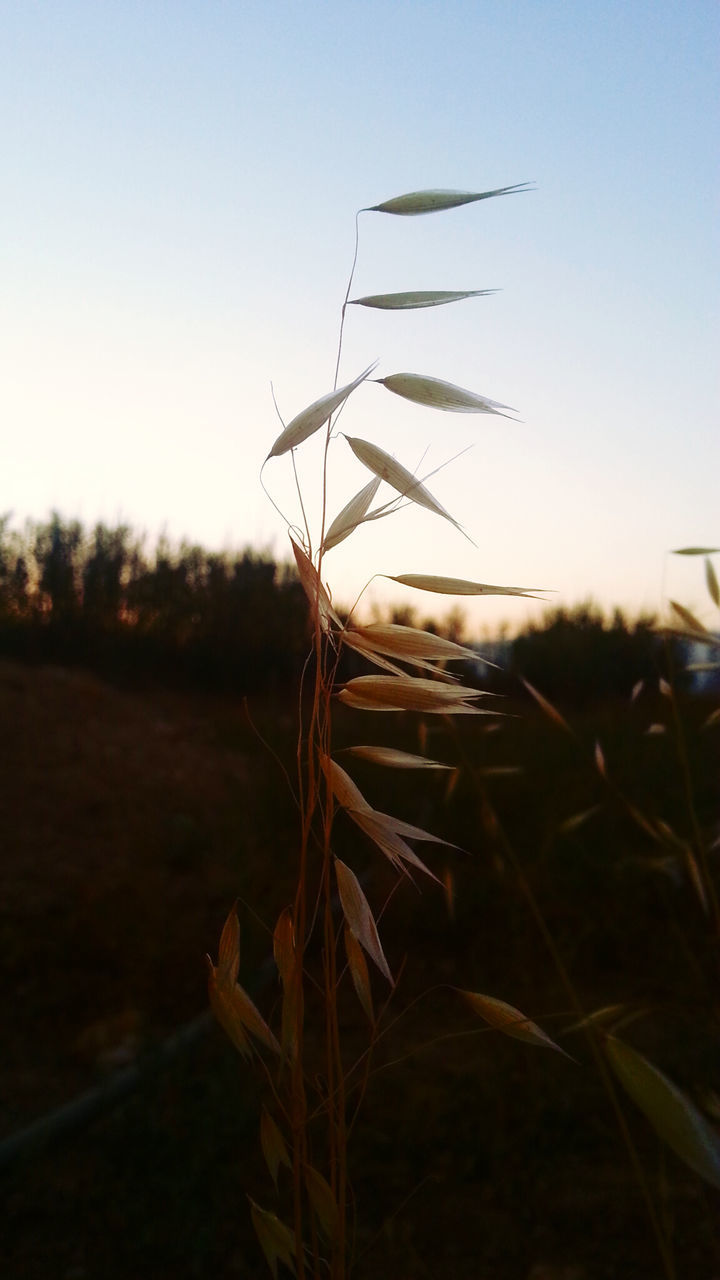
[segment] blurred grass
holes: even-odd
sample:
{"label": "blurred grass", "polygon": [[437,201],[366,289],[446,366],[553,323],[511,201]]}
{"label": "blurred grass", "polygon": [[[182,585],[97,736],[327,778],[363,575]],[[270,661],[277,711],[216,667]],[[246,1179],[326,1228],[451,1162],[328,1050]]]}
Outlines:
{"label": "blurred grass", "polygon": [[[561,733],[532,705],[509,703],[499,729],[472,717],[449,735],[443,721],[429,716],[427,752],[462,768],[449,799],[445,774],[415,776],[340,757],[374,804],[455,840],[466,852],[424,847],[429,866],[450,869],[455,882],[454,919],[450,920],[442,893],[428,883],[393,895],[380,928],[394,973],[407,961],[390,1017],[412,1004],[380,1046],[350,1158],[358,1208],[357,1277],[529,1277],[534,1266],[572,1267],[582,1279],[657,1276],[656,1249],[608,1105],[580,1035],[565,1042],[579,1066],[481,1029],[449,986],[481,990],[516,1004],[556,1038],[574,1015],[506,852],[510,844],[585,1007],[635,1001],[650,1011],[632,1028],[633,1041],[694,1095],[713,1085],[719,1046],[713,941],[688,882],[658,865],[658,850],[628,815],[621,796],[685,833],[684,801],[671,739],[644,732],[663,705],[614,705],[585,710],[573,723],[579,742]],[[121,693],[90,676],[6,664],[0,668],[0,798],[5,845],[0,891],[0,940],[6,968],[0,1124],[5,1135],[92,1084],[205,1008],[203,952],[214,952],[223,918],[239,895],[244,977],[249,978],[270,950],[268,933],[291,891],[296,821],[280,771],[233,700],[165,692]],[[264,1276],[266,1268],[251,1232],[245,1194],[271,1206],[272,1188],[258,1152],[258,1086],[216,1028],[85,1133],[29,1161],[6,1178],[3,1209],[8,1275],[21,1278]],[[720,1263],[713,1194],[659,1145],[643,1121],[628,1111],[633,1133],[672,1226],[679,1276],[707,1278]],[[698,729],[707,708],[687,701],[698,812],[706,830],[717,821],[717,738]],[[362,740],[418,749],[418,725],[411,716],[360,716],[338,709],[335,748]],[[250,708],[258,731],[292,768],[295,722],[285,703],[265,699]],[[337,837],[356,867],[371,871],[367,894],[377,908],[394,882],[359,834],[340,818]],[[366,1045],[362,1017],[350,996],[341,1009],[349,1051]],[[617,794],[607,790],[592,761],[599,738]],[[563,821],[598,804],[586,824],[562,834]],[[484,768],[520,766],[516,776],[486,776]],[[260,1000],[270,1010],[273,986]]]}

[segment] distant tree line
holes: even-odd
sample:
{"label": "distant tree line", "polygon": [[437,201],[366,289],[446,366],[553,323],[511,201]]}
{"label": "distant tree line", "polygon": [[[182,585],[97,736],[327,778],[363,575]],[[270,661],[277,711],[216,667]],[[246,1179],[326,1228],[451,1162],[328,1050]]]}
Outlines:
{"label": "distant tree line", "polygon": [[666,670],[666,655],[664,641],[658,632],[655,617],[645,615],[631,621],[617,608],[609,619],[591,602],[570,609],[558,608],[548,613],[536,624],[531,624],[512,644],[511,670],[514,675],[523,677],[553,701],[574,705],[629,698],[636,684],[641,680],[655,683]]}
{"label": "distant tree line", "polygon": [[238,554],[210,552],[185,542],[175,548],[163,537],[150,555],[129,526],[99,523],[89,532],[77,520],[65,520],[55,511],[45,523],[28,522],[22,531],[13,530],[8,517],[0,518],[0,650],[8,656],[34,661],[85,665],[117,677],[158,676],[166,680],[249,690],[284,684],[295,678],[308,649],[307,602],[294,569],[248,549]]}
{"label": "distant tree line", "polygon": [[[212,552],[184,542],[175,547],[163,536],[152,553],[128,526],[99,523],[90,530],[53,512],[47,522],[28,522],[20,532],[12,527],[9,517],[0,517],[0,653],[24,660],[88,666],[116,679],[149,678],[245,692],[285,686],[296,679],[309,650],[307,604],[294,567],[248,549],[240,553]],[[628,697],[637,681],[657,678],[664,668],[663,647],[650,616],[630,621],[618,610],[609,619],[591,603],[570,610],[554,609],[516,639],[494,647],[506,676],[484,673],[482,684],[508,688],[507,677],[524,677],[551,699],[572,704]],[[412,608],[392,610],[391,621],[441,631],[457,640],[463,639],[464,619],[456,609],[441,623],[429,619],[419,623]],[[353,675],[365,667],[344,661],[338,674]]]}

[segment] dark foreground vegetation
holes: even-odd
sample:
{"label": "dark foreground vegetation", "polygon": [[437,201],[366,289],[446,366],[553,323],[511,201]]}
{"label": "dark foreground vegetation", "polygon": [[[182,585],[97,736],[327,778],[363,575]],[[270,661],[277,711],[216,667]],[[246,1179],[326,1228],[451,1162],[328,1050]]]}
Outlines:
{"label": "dark foreground vegetation", "polygon": [[[467,852],[444,851],[427,858],[445,885],[395,893],[383,917],[383,938],[401,991],[383,1019],[365,1106],[351,1145],[358,1280],[610,1280],[660,1275],[655,1239],[610,1101],[582,1032],[566,1034],[579,1012],[621,1003],[637,1016],[622,1033],[702,1105],[717,1105],[717,948],[681,849],[650,835],[638,813],[684,838],[691,820],[668,698],[659,689],[652,645],[619,688],[563,700],[573,737],[532,702],[509,699],[503,720],[468,719],[456,730],[437,717],[374,717],[369,739],[417,750],[424,732],[429,753],[458,768],[425,781],[419,808],[417,780],[354,763],[358,784],[378,805],[446,834]],[[4,1275],[25,1279],[265,1277],[267,1269],[250,1224],[246,1195],[272,1198],[258,1142],[258,1082],[215,1026],[168,1061],[154,1052],[169,1034],[207,1008],[203,954],[214,951],[221,924],[236,896],[242,931],[242,979],[251,989],[272,944],[267,932],[292,889],[297,817],[273,752],[292,763],[295,719],[287,682],[250,697],[251,726],[239,695],[148,684],[128,689],[57,659],[50,666],[4,660],[0,668],[0,799],[4,848],[0,879],[0,942],[5,973],[3,985],[0,1139],[133,1063],[142,1065],[141,1083],[123,1102],[53,1145],[28,1151],[2,1174]],[[658,1213],[672,1238],[678,1278],[704,1280],[720,1272],[717,1195],[658,1141],[643,1117],[623,1097],[621,1103]],[[706,833],[717,824],[717,726],[704,728],[710,708],[696,697],[677,703],[687,737],[694,817]],[[457,986],[493,994],[538,1019],[575,1061],[484,1031],[452,990]],[[24,600],[37,602],[34,625],[25,605],[9,613],[6,574],[3,636],[36,637],[63,614],[47,557],[29,568]],[[377,905],[392,881],[347,823],[338,831]],[[133,616],[142,636],[188,614],[158,587],[154,606]],[[295,584],[248,557],[246,570],[296,609]],[[360,1009],[349,1003],[343,1017],[348,1054],[367,1045]],[[116,604],[102,615],[110,639],[131,623],[113,578]],[[338,708],[336,748],[359,738],[352,712]],[[79,637],[93,593],[71,595]],[[273,979],[256,991],[266,1013],[278,998]],[[227,599],[241,579],[225,565],[219,575]],[[525,660],[532,682],[546,688],[548,671]],[[606,646],[594,622],[575,631]],[[158,564],[138,575],[149,596]],[[165,582],[189,581],[167,561]],[[71,581],[91,582],[86,562]],[[647,681],[632,703],[630,689],[643,676]]]}

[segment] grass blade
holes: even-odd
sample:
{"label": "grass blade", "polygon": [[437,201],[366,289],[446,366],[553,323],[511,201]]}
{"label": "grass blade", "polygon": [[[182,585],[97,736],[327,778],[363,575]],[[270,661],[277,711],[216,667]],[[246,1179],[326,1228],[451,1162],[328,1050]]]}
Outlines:
{"label": "grass blade", "polygon": [[372,295],[350,300],[349,304],[384,310],[402,310],[432,307],[468,298],[495,294],[499,290],[488,289],[484,290],[460,291],[422,291]]}
{"label": "grass blade", "polygon": [[359,745],[346,748],[348,752],[358,757],[386,767],[405,769],[419,769],[448,770],[453,767],[447,764],[416,755],[394,748],[366,745]]}
{"label": "grass blade", "polygon": [[363,950],[347,925],[344,931],[344,937],[346,953],[351,976],[358,998],[371,1024],[374,1024],[374,1011],[369,973]]}
{"label": "grass blade", "polygon": [[528,681],[521,677],[521,681],[530,694],[547,716],[566,732],[574,737],[573,731],[567,721],[552,703],[547,699]]}
{"label": "grass blade", "polygon": [[322,1233],[327,1240],[332,1240],[337,1236],[339,1222],[338,1207],[332,1191],[325,1178],[313,1167],[307,1166],[305,1170],[305,1184],[311,1206],[316,1216]]}
{"label": "grass blade", "polygon": [[720,588],[715,570],[711,560],[706,556],[704,561],[706,582],[709,593],[715,605],[720,607]]}
{"label": "grass blade", "polygon": [[316,569],[309,558],[292,537],[291,544],[301,583],[311,607],[311,614],[313,621],[319,613],[320,625],[325,632],[329,631],[331,621],[339,627],[343,625],[334,609],[327,591],[320,580]]}
{"label": "grass blade", "polygon": [[446,519],[463,533],[460,525],[431,494],[423,484],[409,471],[378,446],[359,438],[345,436],[347,441],[358,460],[380,479],[385,481],[404,497]]}
{"label": "grass blade", "polygon": [[442,189],[429,189],[408,193],[369,207],[362,211],[375,211],[402,216],[414,216],[447,210],[493,197],[525,191],[531,188],[531,184],[526,182],[483,192],[471,192]]}
{"label": "grass blade", "polygon": [[709,634],[707,629],[697,617],[688,608],[673,600],[668,600],[672,609],[686,626],[692,631],[704,635]]}
{"label": "grass blade", "polygon": [[235,906],[234,905],[225,922],[219,942],[218,953],[218,980],[232,985],[236,982],[239,970],[240,952],[240,928]]}
{"label": "grass blade", "polygon": [[492,1026],[507,1035],[537,1046],[553,1049],[565,1056],[569,1056],[534,1022],[527,1018],[516,1008],[499,999],[478,993],[464,991],[460,993],[467,999],[473,1009]]}
{"label": "grass blade", "polygon": [[[494,414],[517,421],[509,415],[518,412],[510,407],[442,380],[421,375],[406,373],[401,373],[374,380],[398,396],[427,407],[453,412]],[[501,412],[505,409],[509,409],[511,414]]]}
{"label": "grass blade", "polygon": [[400,584],[431,592],[450,595],[476,596],[483,595],[502,595],[539,598],[535,593],[544,591],[548,589],[510,587],[485,584],[467,580],[444,576],[416,574],[404,574],[402,575],[380,575]]}
{"label": "grass blade", "polygon": [[360,885],[351,869],[335,857],[335,869],[339,896],[346,922],[351,932],[390,983],[394,985],[392,975],[382,948],[372,912]]}
{"label": "grass blade", "polygon": [[375,477],[348,502],[331,524],[325,536],[322,549],[326,552],[347,538],[362,522],[376,494],[381,482],[379,477]]}
{"label": "grass blade", "polygon": [[261,1208],[249,1197],[253,1225],[274,1279],[278,1280],[277,1262],[282,1262],[295,1276],[295,1237],[288,1227],[279,1220],[275,1214]]}
{"label": "grass blade", "polygon": [[364,699],[377,705],[416,711],[453,713],[461,709],[477,710],[466,705],[471,700],[484,696],[482,691],[415,677],[373,676],[360,676],[348,681],[343,691],[355,698]]}
{"label": "grass blade", "polygon": [[345,809],[357,811],[371,811],[371,807],[348,774],[332,758],[326,758],[324,762],[332,792],[340,805]]}
{"label": "grass blade", "polygon": [[297,447],[321,428],[348,397],[369,375],[376,365],[371,365],[360,375],[350,383],[321,397],[294,418],[276,439],[265,461],[273,457],[278,457]]}
{"label": "grass blade", "polygon": [[718,547],[687,547],[672,551],[671,554],[687,556],[697,556],[702,555],[704,556],[716,553],[720,550]]}
{"label": "grass blade", "polygon": [[396,829],[397,821],[389,816],[372,810],[358,812],[348,811],[349,816],[390,861],[393,866],[404,874],[408,874],[405,863],[419,870],[438,882],[436,877],[415,853]]}
{"label": "grass blade", "polygon": [[263,1153],[267,1166],[277,1191],[279,1167],[283,1163],[287,1168],[292,1168],[292,1163],[283,1137],[276,1123],[264,1106],[261,1113],[260,1139]]}
{"label": "grass blade", "polygon": [[680,1158],[705,1180],[720,1190],[720,1137],[687,1096],[650,1062],[635,1050],[609,1035],[604,1042],[605,1051],[612,1069],[631,1098],[644,1113],[661,1138],[673,1149]]}
{"label": "grass blade", "polygon": [[[366,626],[358,625],[349,630],[380,652],[404,661],[414,662],[466,660],[477,661],[478,656],[475,651],[431,632],[399,624],[372,623]],[[340,638],[345,639],[344,633]]]}

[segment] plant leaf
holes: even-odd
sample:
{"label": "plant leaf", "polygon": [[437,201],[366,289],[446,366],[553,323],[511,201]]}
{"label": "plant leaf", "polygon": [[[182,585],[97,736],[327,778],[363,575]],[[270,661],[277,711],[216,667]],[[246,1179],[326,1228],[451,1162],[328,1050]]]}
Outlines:
{"label": "plant leaf", "polygon": [[720,1137],[686,1095],[650,1062],[635,1050],[609,1035],[604,1042],[605,1051],[612,1068],[629,1095],[646,1116],[659,1135],[696,1173],[716,1187],[720,1189]]}
{"label": "plant leaf", "polygon": [[568,1056],[536,1023],[530,1020],[516,1008],[499,999],[478,993],[463,991],[462,993],[469,1002],[472,1008],[492,1026],[507,1035],[537,1046],[549,1048]]}
{"label": "plant leaf", "polygon": [[346,924],[344,932],[345,947],[351,976],[358,998],[371,1024],[375,1022],[371,987],[368,968],[363,950]]}
{"label": "plant leaf", "polygon": [[418,404],[445,411],[469,413],[485,413],[510,418],[502,410],[509,409],[511,414],[518,412],[510,407],[442,380],[421,375],[406,373],[401,373],[374,380],[395,394]]}
{"label": "plant leaf", "polygon": [[688,547],[674,550],[671,554],[689,556],[708,555],[716,553],[720,550],[718,547]]}
{"label": "plant leaf", "polygon": [[347,925],[354,936],[390,983],[394,985],[392,975],[383,951],[372,912],[358,881],[351,869],[335,857],[335,868],[340,901]]}
{"label": "plant leaf", "polygon": [[281,1261],[295,1276],[295,1237],[288,1227],[279,1220],[276,1215],[259,1207],[249,1196],[252,1222],[274,1279],[278,1280],[277,1262]]}
{"label": "plant leaf", "polygon": [[323,541],[323,551],[328,551],[345,539],[361,524],[379,487],[381,482],[379,477],[375,477],[348,502],[331,524]]}
{"label": "plant leaf", "polygon": [[400,584],[431,592],[452,595],[502,595],[538,598],[533,593],[547,589],[497,586],[457,578],[433,575],[413,574],[381,575]]}
{"label": "plant leaf", "polygon": [[291,979],[294,973],[296,960],[294,927],[291,907],[285,907],[278,919],[273,936],[273,952],[275,961],[281,980],[285,984]]}
{"label": "plant leaf", "polygon": [[394,215],[413,216],[446,210],[493,197],[524,191],[532,186],[526,182],[484,192],[473,192],[439,189],[430,189],[413,192],[393,198],[361,211],[377,211]]}
{"label": "plant leaf", "polygon": [[453,766],[424,757],[405,752],[399,749],[367,745],[358,745],[346,749],[349,753],[377,764],[392,768],[414,769],[450,770]]}
{"label": "plant leaf", "polygon": [[692,612],[684,606],[674,600],[670,600],[669,603],[672,609],[691,631],[707,635],[709,631]]}
{"label": "plant leaf", "polygon": [[521,682],[548,717],[569,734],[574,737],[573,731],[567,721],[549,700],[544,697],[529,681],[521,677]]}
{"label": "plant leaf", "polygon": [[455,713],[459,711],[479,712],[479,709],[468,705],[469,701],[485,696],[482,691],[415,677],[377,676],[360,676],[348,681],[339,697],[343,700],[343,694],[348,694],[350,705],[358,705],[359,700],[391,709],[400,709],[429,712]]}
{"label": "plant leaf", "polygon": [[228,915],[224,925],[219,942],[218,953],[218,976],[220,981],[227,982],[231,985],[237,980],[240,956],[239,946],[240,940],[240,928],[235,904]]}
{"label": "plant leaf", "polygon": [[322,1232],[326,1239],[331,1240],[337,1237],[339,1220],[338,1207],[332,1191],[325,1178],[315,1169],[310,1166],[305,1167],[305,1183],[310,1203],[317,1217]]}
{"label": "plant leaf", "polygon": [[366,380],[375,367],[374,363],[350,383],[325,395],[313,403],[294,418],[276,439],[265,461],[273,457],[278,457],[300,445],[326,423],[332,415],[361,383]]}
{"label": "plant leaf", "polygon": [[715,605],[720,607],[720,588],[715,570],[711,560],[706,556],[704,561],[706,582],[709,593]]}
{"label": "plant leaf", "polygon": [[371,807],[346,771],[331,758],[324,757],[323,762],[332,791],[339,804],[344,808],[359,811],[370,811]]}
{"label": "plant leaf", "polygon": [[244,990],[235,980],[236,969],[235,961],[239,954],[239,927],[232,924],[233,916],[238,921],[233,909],[224,927],[221,942],[223,951],[217,969],[210,958],[206,957],[208,968],[208,987],[210,1003],[216,1017],[244,1058],[251,1056],[251,1045],[246,1033],[250,1032],[268,1048],[279,1054],[280,1047],[275,1037],[255,1005]]}
{"label": "plant leaf", "polygon": [[441,305],[468,298],[495,294],[499,290],[491,289],[466,291],[430,291],[402,292],[367,296],[350,300],[348,305],[355,305],[384,310],[401,310],[423,308]]}
{"label": "plant leaf", "polygon": [[378,477],[386,482],[404,497],[446,519],[463,533],[461,526],[432,495],[422,483],[409,471],[378,446],[359,438],[344,436],[358,460]]}
{"label": "plant leaf", "polygon": [[323,631],[328,632],[332,621],[339,627],[343,625],[334,609],[327,591],[320,580],[316,569],[307,555],[291,536],[291,543],[301,583],[310,604],[313,620],[318,613]]}
{"label": "plant leaf", "polygon": [[260,1137],[262,1150],[270,1173],[276,1189],[278,1188],[278,1175],[280,1164],[284,1164],[287,1168],[292,1168],[292,1163],[283,1137],[276,1123],[265,1107],[263,1107],[261,1113]]}
{"label": "plant leaf", "polygon": [[216,1019],[245,1060],[252,1058],[252,1046],[246,1031],[244,1022],[233,998],[233,993],[236,988],[218,980],[218,970],[212,965],[211,957],[205,956],[208,969],[208,991],[211,1008]]}
{"label": "plant leaf", "polygon": [[409,875],[406,864],[423,872],[431,878],[437,881],[436,877],[396,830],[392,819],[387,815],[372,811],[348,811],[348,815],[389,860],[394,867],[403,874]]}
{"label": "plant leaf", "polygon": [[413,662],[466,660],[477,661],[479,656],[474,650],[451,641],[434,633],[399,624],[387,623],[374,623],[366,626],[358,625],[345,631],[339,638],[344,639],[348,630],[370,644],[376,650],[404,661]]}

